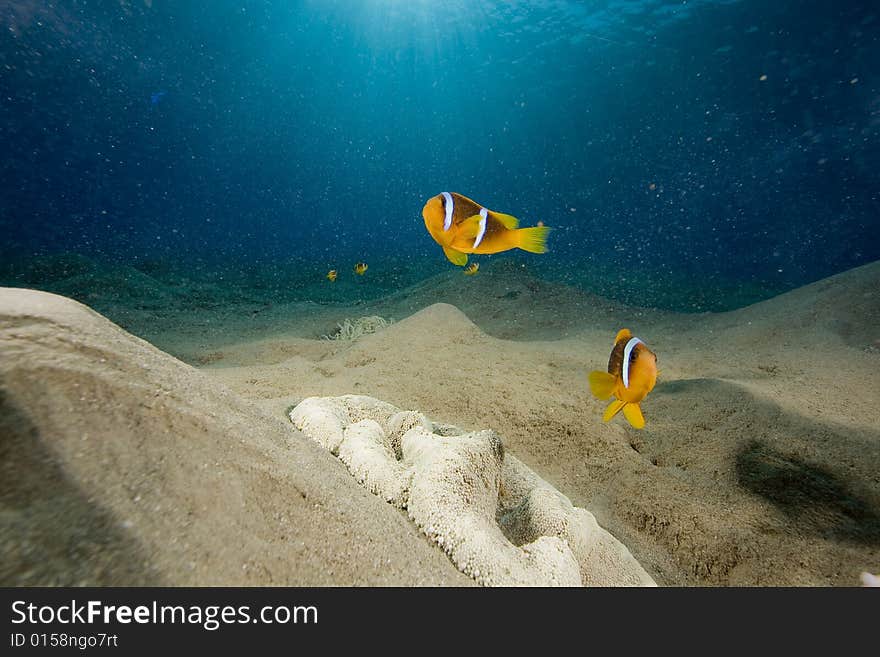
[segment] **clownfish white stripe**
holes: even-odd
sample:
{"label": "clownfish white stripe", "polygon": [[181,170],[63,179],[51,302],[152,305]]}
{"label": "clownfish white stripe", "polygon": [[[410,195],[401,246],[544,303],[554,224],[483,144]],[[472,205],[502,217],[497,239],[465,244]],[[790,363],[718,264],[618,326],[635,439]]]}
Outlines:
{"label": "clownfish white stripe", "polygon": [[453,198],[449,192],[442,192],[442,196],[444,197],[445,201],[445,208],[444,231],[448,231],[452,225],[453,209]]}
{"label": "clownfish white stripe", "polygon": [[622,377],[625,389],[629,387],[629,371],[632,352],[637,344],[644,344],[639,338],[633,337],[627,342],[624,350],[622,366]]}
{"label": "clownfish white stripe", "polygon": [[486,230],[487,218],[488,210],[485,208],[481,208],[480,213],[479,231],[473,244],[473,248],[476,249],[481,242],[485,234]]}

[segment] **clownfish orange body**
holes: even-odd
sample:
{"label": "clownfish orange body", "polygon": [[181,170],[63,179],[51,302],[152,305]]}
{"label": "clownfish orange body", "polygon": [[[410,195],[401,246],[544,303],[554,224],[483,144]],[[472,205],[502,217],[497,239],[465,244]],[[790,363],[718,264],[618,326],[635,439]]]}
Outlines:
{"label": "clownfish orange body", "polygon": [[447,258],[455,265],[464,266],[467,262],[469,254],[492,254],[517,248],[536,253],[546,253],[546,241],[550,228],[542,225],[530,228],[518,228],[518,220],[513,216],[491,211],[465,196],[455,193],[443,192],[428,200],[422,212],[426,227],[430,235],[442,248]]}
{"label": "clownfish orange body", "polygon": [[657,357],[639,338],[633,337],[630,331],[625,328],[618,332],[609,360],[607,372],[594,371],[589,374],[589,382],[592,393],[601,400],[609,399],[613,394],[615,398],[604,411],[603,422],[609,422],[621,409],[628,421],[635,429],[642,429],[645,425],[645,420],[640,408],[640,403],[655,386],[657,375]]}

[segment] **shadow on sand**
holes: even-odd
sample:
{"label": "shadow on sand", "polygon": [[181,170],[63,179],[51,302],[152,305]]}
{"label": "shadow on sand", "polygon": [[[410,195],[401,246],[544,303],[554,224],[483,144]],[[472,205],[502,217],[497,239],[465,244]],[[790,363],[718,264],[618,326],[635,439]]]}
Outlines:
{"label": "shadow on sand", "polygon": [[829,471],[773,449],[764,443],[755,440],[750,442],[736,455],[736,474],[740,485],[774,504],[801,529],[820,535],[871,545],[880,545],[880,515],[868,502],[857,495],[848,484]]}

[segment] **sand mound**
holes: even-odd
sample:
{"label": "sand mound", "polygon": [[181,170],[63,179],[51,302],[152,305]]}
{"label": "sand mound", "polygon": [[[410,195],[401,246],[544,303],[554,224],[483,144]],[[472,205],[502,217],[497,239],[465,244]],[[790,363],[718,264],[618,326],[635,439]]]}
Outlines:
{"label": "sand mound", "polygon": [[752,322],[760,326],[781,328],[779,337],[785,338],[787,333],[797,335],[823,333],[836,334],[846,345],[861,349],[871,345],[880,350],[880,328],[877,323],[880,316],[880,262],[875,262],[829,277],[727,315],[740,321]]}
{"label": "sand mound", "polygon": [[434,303],[416,312],[397,323],[393,328],[393,333],[388,333],[386,337],[398,343],[405,343],[424,340],[426,335],[433,335],[439,343],[463,343],[481,339],[484,335],[465,313],[455,306],[444,303]]}
{"label": "sand mound", "polygon": [[0,509],[0,585],[191,585],[466,584],[470,583],[396,511],[359,487],[337,461],[279,417],[273,418],[200,373],[123,331],[96,313],[69,299],[30,290],[0,288]]}
{"label": "sand mound", "polygon": [[[350,395],[332,398],[308,398],[289,412],[294,425],[344,462],[350,471],[366,488],[393,505],[406,510],[419,529],[446,552],[459,569],[483,585],[649,585],[654,583],[623,545],[599,526],[590,512],[578,508],[514,457],[505,454],[500,438],[490,430],[464,432],[456,427],[434,424],[418,412],[400,410],[387,403],[365,396]],[[433,309],[433,315],[453,312],[443,307]]]}

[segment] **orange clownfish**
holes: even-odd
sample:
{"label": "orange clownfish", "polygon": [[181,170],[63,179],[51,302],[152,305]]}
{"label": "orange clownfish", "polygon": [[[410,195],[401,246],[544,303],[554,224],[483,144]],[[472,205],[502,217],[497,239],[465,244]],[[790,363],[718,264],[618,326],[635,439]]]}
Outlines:
{"label": "orange clownfish", "polygon": [[479,263],[472,263],[466,267],[462,272],[466,275],[472,276],[477,274],[479,269]]}
{"label": "orange clownfish", "polygon": [[326,274],[326,278],[331,282],[335,282],[337,278],[337,270],[333,269],[335,270],[331,270]]}
{"label": "orange clownfish", "polygon": [[541,225],[529,228],[518,228],[518,219],[510,215],[493,212],[464,196],[456,193],[444,192],[428,200],[422,212],[426,227],[431,236],[442,248],[447,258],[455,265],[462,266],[467,263],[468,254],[492,254],[518,248],[535,253],[546,253],[546,241],[550,228]]}
{"label": "orange clownfish", "polygon": [[354,272],[357,274],[362,276],[368,268],[367,264],[362,262],[358,262],[354,267]]}
{"label": "orange clownfish", "polygon": [[609,422],[619,411],[623,410],[624,416],[635,429],[642,429],[645,425],[645,420],[640,408],[639,404],[655,386],[657,375],[657,357],[639,338],[633,337],[630,331],[625,328],[618,332],[609,360],[607,372],[592,371],[589,376],[589,382],[592,393],[601,400],[609,399],[613,395],[616,399],[609,404],[603,415],[603,422]]}

